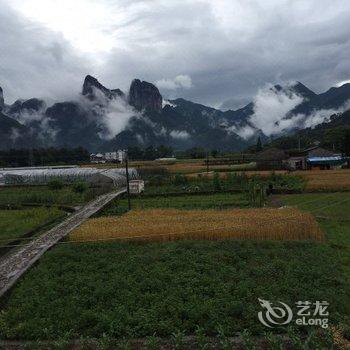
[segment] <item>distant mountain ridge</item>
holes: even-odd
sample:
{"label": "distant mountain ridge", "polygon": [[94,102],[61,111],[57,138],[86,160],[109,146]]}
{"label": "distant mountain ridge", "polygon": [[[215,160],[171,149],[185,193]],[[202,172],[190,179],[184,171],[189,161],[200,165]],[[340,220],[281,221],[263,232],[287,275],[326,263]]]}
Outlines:
{"label": "distant mountain ridge", "polygon": [[[155,85],[137,79],[133,80],[127,93],[118,88],[108,89],[95,78],[89,75],[84,80],[79,100],[59,102],[47,107],[45,101],[35,98],[24,100],[18,100],[11,105],[5,104],[1,87],[0,90],[0,148],[48,147],[75,147],[82,146],[92,151],[101,151],[134,146],[167,145],[177,149],[184,149],[194,147],[202,147],[208,149],[241,150],[256,142],[258,136],[267,141],[270,137],[254,124],[253,117],[257,108],[254,101],[237,110],[223,111],[180,98],[166,102]],[[301,83],[297,82],[286,86],[276,85],[270,88],[271,94],[288,100],[297,97],[301,102],[282,117],[288,119],[297,116],[295,125],[287,130],[283,130],[279,133],[283,135],[305,127],[305,120],[316,111],[329,110],[331,114],[350,100],[350,84],[332,88],[321,94],[316,94]],[[240,132],[249,127],[248,137]]]}

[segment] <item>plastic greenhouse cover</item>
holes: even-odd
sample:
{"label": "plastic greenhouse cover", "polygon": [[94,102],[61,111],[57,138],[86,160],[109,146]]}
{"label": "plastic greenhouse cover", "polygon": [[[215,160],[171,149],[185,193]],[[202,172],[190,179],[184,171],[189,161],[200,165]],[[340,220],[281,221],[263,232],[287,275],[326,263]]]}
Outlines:
{"label": "plastic greenhouse cover", "polygon": [[[97,174],[102,174],[111,178],[116,181],[125,182],[125,169],[110,169],[84,168],[77,167],[75,168],[61,168],[33,169],[3,170],[0,171],[0,177],[2,176],[5,178],[5,182],[10,183],[44,183],[52,179],[56,178],[71,182],[80,179],[85,180]],[[136,169],[130,167],[129,171],[129,175],[131,179],[137,178],[138,176]]]}

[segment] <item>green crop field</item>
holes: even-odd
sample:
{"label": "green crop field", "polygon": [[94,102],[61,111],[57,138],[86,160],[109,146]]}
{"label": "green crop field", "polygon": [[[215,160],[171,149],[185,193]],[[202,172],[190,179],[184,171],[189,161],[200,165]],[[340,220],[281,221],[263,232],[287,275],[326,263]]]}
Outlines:
{"label": "green crop field", "polygon": [[[204,195],[188,195],[176,197],[153,197],[149,198],[135,197],[131,199],[132,208],[144,209],[153,208],[171,208],[191,210],[192,209],[220,209],[238,207],[249,207],[249,202],[246,195],[242,193],[216,193],[218,194]],[[98,215],[111,215],[125,211],[127,207],[127,199],[116,199],[111,205]]]}
{"label": "green crop field", "polygon": [[[246,329],[254,334],[261,335],[267,331],[258,320],[257,314],[260,309],[258,298],[277,301],[281,300],[292,306],[299,300],[325,300],[329,302],[330,322],[333,326],[349,324],[350,305],[349,256],[350,235],[349,224],[346,217],[349,194],[334,195],[333,202],[326,199],[329,194],[279,196],[277,200],[284,204],[300,205],[300,209],[317,211],[322,203],[329,205],[338,220],[318,219],[326,232],[327,242],[264,242],[231,240],[213,241],[183,241],[163,243],[134,243],[128,242],[90,243],[79,243],[65,242],[46,253],[13,289],[2,308],[0,316],[0,336],[5,339],[57,339],[63,335],[72,338],[107,336],[133,338],[155,335],[169,337],[176,331],[191,335],[201,328],[206,335],[217,335],[219,328],[231,336]],[[219,202],[236,205],[244,200],[238,195],[217,194],[212,196],[193,196],[139,199],[132,202],[134,206],[159,207],[169,206],[188,209],[214,206]],[[276,332],[286,332],[286,328],[276,328]]]}
{"label": "green crop field", "polygon": [[88,336],[99,337],[106,333],[113,337],[138,337],[149,336],[155,333],[160,336],[169,336],[179,330],[191,335],[199,325],[209,335],[215,335],[219,326],[223,327],[226,333],[231,335],[246,328],[260,335],[265,330],[256,317],[259,307],[258,298],[282,300],[292,305],[298,300],[326,300],[331,303],[331,321],[338,324],[345,315],[344,279],[338,271],[337,255],[328,245],[313,243],[289,243],[224,241],[212,242],[183,241],[170,243],[134,244],[129,243],[71,244],[61,245],[46,254],[35,267],[31,269],[14,289],[0,316],[0,334],[3,338],[18,339],[55,339],[69,332],[72,337]]}
{"label": "green crop field", "polygon": [[48,204],[73,205],[80,204],[85,202],[89,193],[77,193],[73,191],[70,187],[65,187],[61,189],[57,190],[51,190],[46,187],[41,187],[29,186],[27,187],[12,187],[8,188],[6,187],[0,188],[0,205],[4,206],[9,204],[14,205],[18,205],[27,203]]}
{"label": "green crop field", "polygon": [[50,221],[58,218],[65,214],[64,212],[56,208],[42,208],[38,207],[40,208],[35,208],[19,210],[0,210],[0,248],[10,242],[20,237],[26,233]]}
{"label": "green crop field", "polygon": [[339,192],[335,193],[321,193],[313,194],[291,195],[282,196],[279,198],[283,203],[296,206],[303,210],[312,212],[318,219],[319,223],[323,229],[327,232],[328,244],[337,255],[337,259],[341,264],[341,271],[347,282],[345,287],[347,298],[348,315],[350,315],[350,228],[350,192]]}

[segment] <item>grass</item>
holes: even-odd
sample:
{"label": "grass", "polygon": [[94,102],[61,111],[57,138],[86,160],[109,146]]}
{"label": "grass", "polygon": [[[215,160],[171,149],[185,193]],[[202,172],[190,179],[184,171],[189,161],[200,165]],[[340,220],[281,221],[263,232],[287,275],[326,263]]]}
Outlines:
{"label": "grass", "polygon": [[[350,316],[350,229],[350,192],[337,193],[323,193],[279,196],[279,200],[283,203],[296,206],[303,210],[308,211],[319,217],[318,221],[320,225],[327,234],[328,243],[340,263],[340,269],[346,280],[345,291],[347,296],[346,309]],[[350,320],[347,321],[350,325]]]}
{"label": "grass", "polygon": [[[197,209],[220,209],[236,207],[248,207],[249,205],[246,195],[242,193],[216,193],[218,194],[206,195],[190,195],[175,197],[156,197],[146,198],[138,197],[132,198],[131,203],[133,209],[165,208],[186,209],[184,210]],[[107,208],[98,215],[111,215],[126,211],[127,205],[127,200],[125,199],[117,199]]]}
{"label": "grass", "polygon": [[120,217],[101,217],[88,220],[68,236],[73,241],[127,239],[147,241],[169,241],[183,239],[195,240],[242,239],[271,240],[324,240],[324,235],[312,215],[288,208],[282,209],[268,208],[264,209],[242,209],[220,210],[198,210],[184,211],[171,209],[133,210]]}
{"label": "grass", "polygon": [[71,187],[65,187],[60,190],[51,190],[46,187],[27,186],[29,187],[12,187],[8,188],[6,187],[0,188],[0,205],[18,205],[27,203],[46,204],[74,205],[83,203],[86,201],[88,193],[77,193],[72,190]]}
{"label": "grass", "polygon": [[350,220],[350,192],[338,192],[334,193],[319,193],[297,194],[281,196],[277,197],[280,201],[288,205],[295,206],[303,210],[311,212],[316,216],[323,217],[327,217],[333,220]]}
{"label": "grass", "polygon": [[220,324],[229,336],[246,329],[261,335],[267,330],[258,322],[257,313],[261,310],[257,299],[282,300],[292,306],[297,300],[327,300],[330,304],[330,318],[333,323],[338,323],[344,315],[344,282],[338,270],[338,264],[335,253],[325,244],[302,242],[256,242],[231,240],[214,242],[198,241],[185,241],[143,244],[127,243],[63,244],[46,253],[36,266],[30,270],[14,288],[0,315],[0,334],[3,339],[55,339],[70,332],[71,337],[90,336],[101,337],[103,333],[113,337],[140,337],[153,335],[168,336],[177,331],[182,331],[186,334],[193,334],[199,325],[207,335],[215,335]]}
{"label": "grass", "polygon": [[[64,242],[47,252],[31,270],[27,272],[3,302],[0,317],[0,339],[56,339],[67,333],[71,338],[104,336],[134,338],[154,335],[168,337],[175,333],[194,334],[200,327],[206,335],[217,335],[219,324],[229,337],[247,328],[253,334],[263,335],[267,329],[258,321],[257,314],[261,309],[257,298],[274,301],[282,301],[293,307],[298,300],[325,300],[329,302],[330,321],[332,325],[349,324],[350,304],[350,233],[348,204],[345,200],[346,193],[334,194],[333,200],[339,200],[339,204],[329,207],[326,211],[335,219],[319,219],[319,223],[326,233],[326,242],[225,240],[211,241],[188,240],[169,242],[113,242],[84,243]],[[285,204],[299,205],[302,210],[316,212],[324,203],[331,204],[328,194],[278,196],[278,200]],[[215,208],[215,196],[194,196],[189,209],[206,202]],[[142,203],[150,208],[161,206],[164,199],[144,199],[133,200],[134,207]],[[183,208],[190,196],[169,198],[165,205]],[[231,198],[231,203],[237,205],[236,195],[223,194],[223,198]],[[285,332],[286,328],[273,328],[274,332]],[[95,234],[101,230],[101,226],[97,226]],[[110,209],[123,208],[116,205]],[[126,202],[122,200],[120,204],[125,206]]]}
{"label": "grass", "polygon": [[58,218],[64,214],[64,212],[56,208],[33,208],[35,209],[11,210],[0,210],[0,247],[5,245],[10,242],[20,237],[27,232],[36,228],[46,223],[47,222]]}

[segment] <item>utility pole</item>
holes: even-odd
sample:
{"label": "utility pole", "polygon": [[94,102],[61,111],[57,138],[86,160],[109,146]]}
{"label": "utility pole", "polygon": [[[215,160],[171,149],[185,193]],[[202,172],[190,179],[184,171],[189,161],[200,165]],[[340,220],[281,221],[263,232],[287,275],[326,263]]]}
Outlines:
{"label": "utility pole", "polygon": [[209,172],[209,153],[207,150],[206,155],[206,168],[208,174]]}
{"label": "utility pole", "polygon": [[128,209],[130,212],[131,208],[130,194],[129,179],[128,162],[128,154],[126,151],[125,158],[125,165],[126,173],[127,189],[128,206]]}

